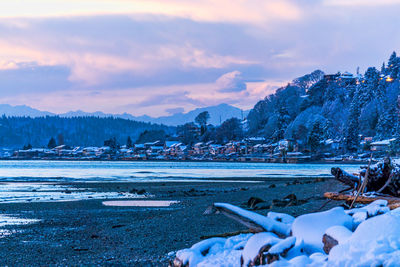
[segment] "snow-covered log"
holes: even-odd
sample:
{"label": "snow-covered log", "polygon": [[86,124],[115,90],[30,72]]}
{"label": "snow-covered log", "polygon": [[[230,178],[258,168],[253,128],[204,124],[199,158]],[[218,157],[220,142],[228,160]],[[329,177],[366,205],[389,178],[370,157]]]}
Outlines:
{"label": "snow-covered log", "polygon": [[359,178],[358,177],[348,173],[340,168],[333,167],[331,170],[332,175],[334,175],[336,179],[342,183],[343,183],[352,187],[356,187],[354,186],[359,182]]}
{"label": "snow-covered log", "polygon": [[244,248],[242,254],[240,262],[241,262],[241,266],[256,266],[261,265],[266,263],[266,256],[263,254],[268,251],[273,245],[277,244],[280,240],[275,234],[267,232],[259,233],[254,235],[249,239]]}
{"label": "snow-covered log", "polygon": [[[298,217],[291,223],[290,216],[286,217],[282,214],[269,214],[272,219],[281,218],[292,231],[293,235],[285,238],[281,238],[270,232],[266,232],[254,234],[243,234],[225,239],[211,239],[207,242],[203,241],[193,246],[189,249],[184,249],[176,253],[178,266],[195,266],[199,267],[220,266],[252,266],[270,264],[274,267],[281,266],[397,266],[400,261],[400,208],[389,211],[386,200],[378,200],[366,206],[347,210],[339,207],[323,212],[302,215]],[[237,210],[233,205],[217,203],[216,207],[229,209],[241,216],[254,218],[254,213],[248,214],[241,209]]]}
{"label": "snow-covered log", "polygon": [[[331,171],[332,175],[334,175],[337,180],[344,184],[348,185],[352,187],[356,190],[360,186],[361,182],[365,180],[366,184],[365,189],[366,192],[377,192],[390,195],[396,197],[400,197],[400,166],[396,164],[391,162],[390,158],[385,158],[384,161],[369,167],[362,167],[359,176],[361,177],[354,176],[339,168],[332,168]],[[367,174],[368,172],[368,179],[364,180]]]}
{"label": "snow-covered log", "polygon": [[216,213],[220,213],[244,225],[248,228],[255,233],[260,232],[271,232],[281,237],[287,237],[290,233],[290,225],[283,223],[261,215],[257,213],[246,210],[230,204],[224,203],[215,203],[204,212],[205,215],[210,214]]}
{"label": "snow-covered log", "polygon": [[196,266],[198,262],[202,260],[204,256],[206,256],[209,251],[211,247],[217,244],[224,244],[226,240],[225,238],[210,238],[212,239],[207,239],[193,245],[190,249],[186,249],[178,251],[176,255],[176,257],[173,262],[173,266],[176,267],[189,267]]}

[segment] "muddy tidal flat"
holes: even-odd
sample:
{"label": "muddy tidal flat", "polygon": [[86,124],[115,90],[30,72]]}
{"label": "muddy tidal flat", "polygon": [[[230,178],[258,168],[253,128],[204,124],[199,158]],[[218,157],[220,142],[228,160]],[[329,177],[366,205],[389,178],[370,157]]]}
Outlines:
{"label": "muddy tidal flat", "polygon": [[[248,201],[252,196],[264,200],[262,207],[258,212],[265,215],[270,210],[297,215],[318,210],[326,201],[322,196],[325,191],[336,191],[343,188],[331,178],[284,178],[252,179],[209,180],[204,182],[100,182],[82,183],[78,182],[62,183],[52,183],[53,193],[46,198],[20,201],[5,201],[0,204],[0,222],[3,215],[4,223],[0,225],[0,266],[65,266],[70,265],[143,266],[167,266],[175,251],[188,247],[207,236],[244,230],[243,226],[221,215],[202,215],[207,207],[214,202],[227,202],[248,208]],[[291,194],[296,196],[296,201],[285,202],[284,198]],[[22,223],[10,223],[6,221],[10,217],[22,220]],[[29,190],[39,193],[47,189],[36,189],[35,183]],[[330,202],[322,209],[327,209],[339,203]],[[6,182],[2,186],[16,186],[16,182]],[[72,198],[80,193],[85,194],[83,198]]]}

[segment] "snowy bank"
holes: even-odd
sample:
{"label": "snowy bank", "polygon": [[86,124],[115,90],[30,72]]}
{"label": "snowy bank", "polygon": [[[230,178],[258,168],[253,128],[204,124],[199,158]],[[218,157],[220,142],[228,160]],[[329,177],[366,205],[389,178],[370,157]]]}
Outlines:
{"label": "snowy bank", "polygon": [[302,215],[296,218],[286,214],[271,212],[266,216],[261,215],[229,204],[219,203],[214,204],[214,208],[224,208],[221,213],[228,211],[227,215],[234,219],[246,219],[245,223],[249,221],[263,225],[264,231],[253,234],[242,234],[227,238],[213,238],[201,241],[190,248],[178,251],[172,266],[227,266],[340,266],[397,266],[400,261],[400,208],[390,211],[385,200],[378,200],[364,207],[347,210],[337,207],[327,211]]}

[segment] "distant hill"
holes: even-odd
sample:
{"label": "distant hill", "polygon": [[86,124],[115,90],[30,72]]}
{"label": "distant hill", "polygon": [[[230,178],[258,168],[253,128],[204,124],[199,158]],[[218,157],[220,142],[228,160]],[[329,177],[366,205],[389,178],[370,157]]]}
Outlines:
{"label": "distant hill", "polygon": [[13,106],[6,104],[0,104],[0,115],[12,116],[16,116],[20,117],[24,116],[35,117],[47,116],[56,115],[50,112],[42,111],[30,107],[25,105],[21,105]]}
{"label": "distant hill", "polygon": [[53,116],[57,115],[61,117],[69,118],[76,117],[97,117],[104,118],[111,117],[151,123],[162,124],[170,126],[175,126],[184,124],[188,122],[193,122],[196,116],[203,111],[208,111],[210,115],[210,123],[214,125],[218,125],[225,120],[233,117],[240,118],[247,116],[248,111],[243,111],[243,115],[241,109],[227,104],[222,104],[208,107],[200,108],[184,113],[179,113],[168,116],[164,116],[156,118],[145,115],[141,116],[134,116],[128,113],[116,114],[105,113],[100,111],[94,112],[86,112],[81,110],[71,111],[65,113],[59,114],[38,110],[25,105],[17,106],[13,106],[6,104],[0,104],[0,115],[13,116],[25,116],[34,118],[36,117],[49,116]]}
{"label": "distant hill", "polygon": [[105,140],[115,137],[118,144],[124,145],[127,141],[128,135],[134,141],[138,138],[141,133],[145,131],[164,131],[166,135],[173,135],[176,128],[135,121],[118,118],[78,117],[66,118],[55,116],[38,117],[34,118],[28,117],[1,117],[0,119],[0,147],[17,148],[21,148],[25,145],[30,144],[35,147],[46,147],[51,137],[56,138],[57,144],[61,144],[58,140],[62,136],[63,143],[73,146],[102,146]]}
{"label": "distant hill", "polygon": [[165,116],[157,118],[152,118],[149,122],[168,125],[173,126],[181,125],[188,122],[193,122],[197,115],[204,111],[208,111],[210,115],[209,123],[215,125],[219,125],[226,120],[233,117],[241,119],[247,116],[248,111],[243,111],[242,115],[242,110],[236,107],[226,104],[221,104],[219,105],[195,109],[186,113],[179,113],[169,116]]}

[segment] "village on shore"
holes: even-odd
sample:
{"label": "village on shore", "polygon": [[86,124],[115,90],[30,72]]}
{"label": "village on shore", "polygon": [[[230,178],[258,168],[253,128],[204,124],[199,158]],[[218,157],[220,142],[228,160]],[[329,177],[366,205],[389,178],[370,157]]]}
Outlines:
{"label": "village on shore", "polygon": [[217,144],[212,141],[206,142],[199,142],[190,146],[177,141],[159,141],[127,145],[120,146],[82,147],[71,147],[67,145],[61,145],[50,148],[28,148],[16,150],[8,149],[2,149],[0,159],[7,160],[121,160],[128,161],[145,160],[188,161],[227,161],[250,162],[293,163],[297,163],[314,161],[329,162],[359,162],[368,161],[371,153],[376,160],[394,152],[392,148],[397,138],[395,138],[379,141],[373,141],[372,138],[365,137],[360,143],[358,153],[346,153],[340,141],[329,139],[321,142],[320,148],[317,152],[313,152],[308,149],[302,148],[295,140],[285,139],[275,143],[266,143],[265,139],[261,137],[252,137],[237,141],[232,141],[225,144]]}

